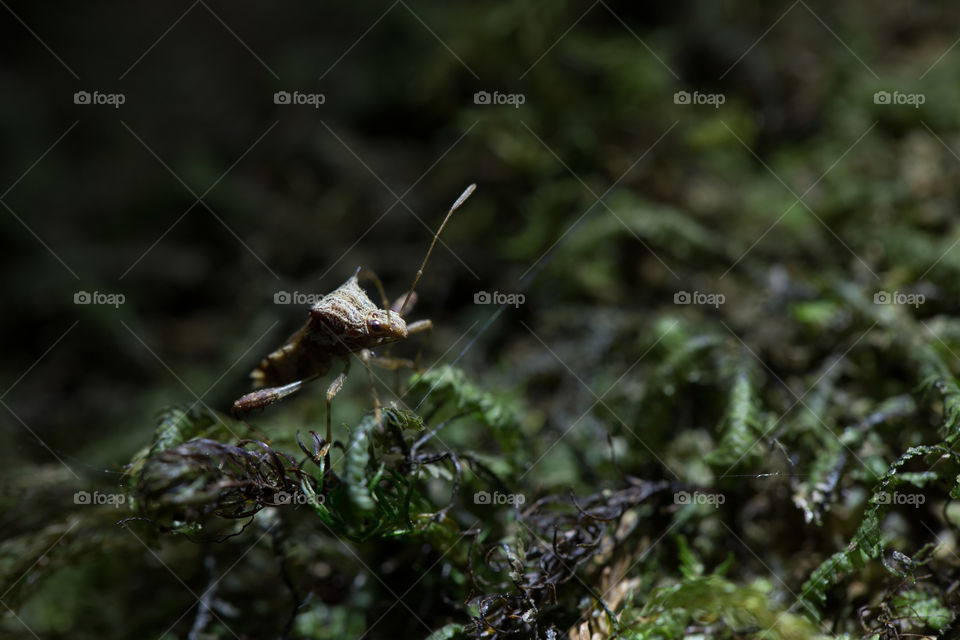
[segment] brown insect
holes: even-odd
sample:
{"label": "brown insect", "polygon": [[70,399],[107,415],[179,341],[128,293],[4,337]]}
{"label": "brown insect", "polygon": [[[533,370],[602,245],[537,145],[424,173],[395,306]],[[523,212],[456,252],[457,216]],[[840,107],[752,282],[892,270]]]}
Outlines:
{"label": "brown insect", "polygon": [[[371,362],[389,369],[417,366],[411,360],[386,357],[374,357],[370,349],[402,340],[413,334],[431,330],[433,326],[431,320],[421,320],[407,324],[403,316],[407,309],[416,299],[415,289],[441,232],[452,214],[473,192],[477,185],[471,184],[452,205],[435,235],[407,294],[390,306],[381,281],[372,271],[360,268],[336,290],[328,294],[310,308],[307,323],[280,347],[265,357],[250,375],[256,390],[239,398],[233,405],[234,415],[241,416],[253,410],[268,406],[296,392],[306,384],[327,373],[337,358],[343,362],[343,371],[329,386],[326,393],[327,443],[332,442],[331,402],[341,388],[349,371],[351,354],[358,354],[365,366],[369,375],[377,423],[381,423],[381,411],[370,367]],[[359,284],[360,278],[373,280],[383,301],[383,309],[373,303]]]}

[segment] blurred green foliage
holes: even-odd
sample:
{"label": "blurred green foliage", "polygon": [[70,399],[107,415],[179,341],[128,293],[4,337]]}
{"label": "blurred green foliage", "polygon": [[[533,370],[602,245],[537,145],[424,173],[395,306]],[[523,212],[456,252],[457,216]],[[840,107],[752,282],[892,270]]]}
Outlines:
{"label": "blurred green foliage", "polygon": [[[3,375],[7,433],[0,493],[0,635],[7,637],[319,638],[591,637],[842,637],[955,634],[960,416],[960,227],[958,221],[957,14],[947,3],[876,4],[853,3],[463,3],[281,8],[211,2],[188,6],[66,6],[47,12],[19,2],[4,29],[6,99],[0,108],[7,182],[0,234],[6,250]],[[375,374],[384,409],[382,429],[373,416],[366,378],[357,366],[334,403],[335,444],[316,440],[325,419],[322,382],[243,424],[220,413],[249,388],[245,373],[303,321],[304,307],[274,304],[277,292],[326,293],[361,265],[378,271],[392,297],[405,292],[449,200],[473,181],[479,190],[452,219],[424,275],[410,319],[433,319],[420,374]],[[117,111],[71,104],[73,91],[123,91],[128,101]],[[275,105],[274,91],[323,92],[321,107]],[[73,304],[77,291],[124,292],[120,307]],[[475,304],[481,291],[525,295],[519,306]],[[524,95],[520,106],[475,103],[479,91]],[[722,105],[684,103],[675,93],[723,95]],[[878,93],[924,96],[922,105],[887,102]],[[413,358],[420,345],[400,344],[397,355]]]}

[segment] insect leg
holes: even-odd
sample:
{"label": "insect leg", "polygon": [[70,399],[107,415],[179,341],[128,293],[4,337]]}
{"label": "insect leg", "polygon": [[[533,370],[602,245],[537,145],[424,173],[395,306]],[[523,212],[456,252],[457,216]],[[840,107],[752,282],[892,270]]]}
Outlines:
{"label": "insect leg", "polygon": [[326,393],[326,407],[327,421],[326,439],[328,443],[332,442],[332,419],[331,408],[332,400],[341,389],[349,371],[350,365],[349,357],[343,357],[344,367],[342,372],[329,386]]}
{"label": "insect leg", "polygon": [[232,412],[235,416],[239,417],[253,410],[263,408],[268,406],[300,390],[302,386],[315,379],[318,376],[311,376],[304,379],[295,381],[286,385],[261,389],[255,391],[247,394],[235,401]]}
{"label": "insect leg", "polygon": [[376,356],[371,353],[370,363],[384,369],[393,371],[404,368],[414,369],[415,365],[414,361],[404,358],[400,358],[384,356]]}
{"label": "insect leg", "polygon": [[[432,331],[433,327],[432,321],[428,319],[424,319],[408,324],[407,327],[408,335],[419,333],[428,333]],[[418,351],[414,361],[414,371],[421,371],[420,363],[425,339],[419,341]]]}
{"label": "insect leg", "polygon": [[408,336],[410,334],[433,330],[432,329],[433,327],[432,321],[428,319],[420,320],[407,325]]}
{"label": "insect leg", "polygon": [[358,279],[363,279],[372,281],[375,285],[381,298],[384,309],[389,309],[389,301],[382,283],[376,273],[370,269],[360,267],[356,274]]}
{"label": "insect leg", "polygon": [[374,405],[375,420],[381,432],[383,428],[381,406],[374,382],[372,371],[370,364],[374,358],[372,352],[368,349],[362,349],[359,354],[360,359],[362,360],[367,371],[371,391]]}
{"label": "insect leg", "polygon": [[414,307],[419,298],[418,294],[414,291],[408,296],[410,297],[405,296],[398,298],[388,309],[399,314],[401,309],[406,303],[406,313],[409,313]]}
{"label": "insect leg", "polygon": [[376,410],[378,404],[378,400],[375,388],[373,384],[372,372],[370,368],[371,363],[383,369],[396,372],[394,384],[394,389],[398,389],[397,393],[401,396],[405,394],[405,389],[400,377],[399,373],[401,369],[405,369],[416,370],[416,363],[410,359],[394,357],[387,354],[380,356],[374,354],[366,349],[360,356],[368,370]]}
{"label": "insect leg", "polygon": [[406,392],[405,384],[401,381],[400,370],[403,369],[418,370],[418,364],[411,359],[394,357],[387,355],[381,356],[377,356],[371,353],[367,365],[372,364],[386,370],[396,372],[394,388],[398,390],[397,393],[402,397]]}

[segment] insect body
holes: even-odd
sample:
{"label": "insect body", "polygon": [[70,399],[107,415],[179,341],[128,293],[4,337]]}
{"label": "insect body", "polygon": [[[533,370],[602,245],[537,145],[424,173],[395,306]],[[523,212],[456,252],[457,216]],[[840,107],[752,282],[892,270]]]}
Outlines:
{"label": "insect body", "polygon": [[[356,273],[333,292],[325,296],[310,308],[307,323],[282,346],[264,358],[251,374],[255,388],[272,387],[325,374],[329,371],[335,358],[344,358],[355,352],[404,339],[409,333],[406,322],[396,311],[381,309],[372,302],[359,284],[359,276],[365,272],[359,268]],[[267,390],[249,394],[234,404],[236,409],[250,409],[268,405],[269,394]]]}
{"label": "insect body", "polygon": [[[372,383],[371,362],[393,369],[403,366],[413,366],[412,361],[393,358],[374,358],[370,349],[405,339],[410,335],[433,329],[431,320],[422,320],[408,324],[402,315],[416,298],[414,289],[421,276],[440,233],[452,214],[476,188],[471,184],[451,207],[435,235],[411,288],[404,297],[390,306],[381,283],[373,272],[360,268],[336,290],[328,294],[310,308],[307,323],[280,347],[265,357],[251,374],[255,390],[237,400],[232,407],[236,415],[242,415],[252,410],[268,406],[296,392],[305,384],[327,373],[338,358],[343,362],[343,372],[332,382],[327,391],[327,442],[331,442],[331,400],[341,388],[349,370],[351,354],[358,354],[365,364]],[[359,284],[360,278],[369,279],[375,283],[383,301],[383,309],[373,303]],[[374,404],[379,424],[380,412],[379,401],[374,390]]]}

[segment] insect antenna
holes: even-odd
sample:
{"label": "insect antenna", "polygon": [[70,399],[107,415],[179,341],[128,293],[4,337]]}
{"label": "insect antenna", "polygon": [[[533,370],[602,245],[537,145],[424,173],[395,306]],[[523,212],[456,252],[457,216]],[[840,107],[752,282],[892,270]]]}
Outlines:
{"label": "insect antenna", "polygon": [[429,247],[424,259],[400,308],[399,315],[403,316],[408,302],[424,271],[424,269],[429,259],[440,234],[453,213],[473,192],[477,188],[475,183],[468,186],[465,190],[452,205],[436,233]]}

